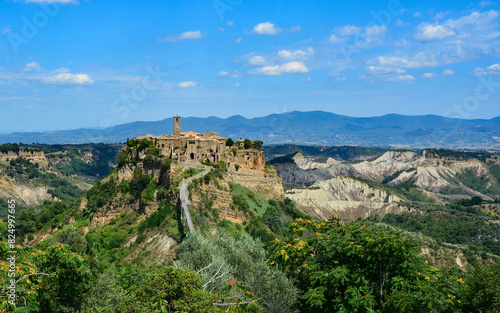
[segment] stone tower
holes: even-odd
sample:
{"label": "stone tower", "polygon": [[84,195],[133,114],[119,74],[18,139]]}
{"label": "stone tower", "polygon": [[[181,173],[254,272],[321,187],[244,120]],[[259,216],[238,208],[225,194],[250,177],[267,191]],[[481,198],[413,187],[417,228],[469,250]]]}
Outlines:
{"label": "stone tower", "polygon": [[181,131],[180,119],[181,117],[177,115],[173,117],[174,121],[174,135],[180,135]]}

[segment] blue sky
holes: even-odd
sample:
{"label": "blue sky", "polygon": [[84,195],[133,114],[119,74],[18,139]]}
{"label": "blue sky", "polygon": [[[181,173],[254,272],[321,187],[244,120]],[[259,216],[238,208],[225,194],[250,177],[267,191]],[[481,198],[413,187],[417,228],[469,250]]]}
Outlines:
{"label": "blue sky", "polygon": [[173,115],[206,117],[211,116],[226,117],[237,114],[253,117],[296,110],[322,110],[350,116],[378,116],[391,113],[414,115],[433,114],[452,117],[489,119],[500,115],[500,4],[492,1],[339,1],[272,1],[242,0],[176,1],[13,0],[0,2],[0,108],[2,119],[0,132],[52,130],[110,126],[138,120],[159,120]]}

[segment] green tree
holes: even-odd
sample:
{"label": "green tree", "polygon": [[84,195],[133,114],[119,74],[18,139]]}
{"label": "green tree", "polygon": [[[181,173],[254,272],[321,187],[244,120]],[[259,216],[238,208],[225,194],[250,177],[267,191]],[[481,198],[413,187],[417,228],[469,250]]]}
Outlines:
{"label": "green tree", "polygon": [[252,141],[248,139],[245,139],[244,142],[244,148],[247,149],[251,148],[252,146]]}
{"label": "green tree", "polygon": [[457,287],[464,280],[450,273],[455,272],[454,268],[439,269],[429,266],[425,260],[417,256],[416,243],[397,232],[374,225],[366,225],[359,222],[355,222],[345,225],[337,216],[327,221],[317,223],[301,218],[291,224],[290,231],[293,239],[285,243],[276,238],[270,262],[285,267],[287,272],[297,280],[299,287],[304,293],[302,297],[301,308],[302,312],[399,312],[442,311],[455,308],[460,305],[455,296]]}
{"label": "green tree", "polygon": [[228,138],[226,141],[226,146],[230,147],[234,145],[234,140],[233,142],[232,138]]}
{"label": "green tree", "polygon": [[127,298],[127,312],[212,312],[222,312],[222,310],[212,304],[217,300],[215,295],[203,291],[203,285],[200,276],[190,270],[171,267],[162,267],[150,272],[142,284],[131,289],[133,294]]}
{"label": "green tree", "polygon": [[257,149],[260,149],[263,145],[263,141],[257,140],[256,139],[253,143],[253,147]]}
{"label": "green tree", "polygon": [[[248,298],[250,292],[260,299],[257,303],[262,306],[266,312],[293,312],[298,296],[298,292],[291,280],[287,278],[283,272],[275,268],[270,268],[266,262],[266,253],[260,240],[255,240],[246,233],[236,240],[223,232],[211,238],[195,233],[184,241],[177,250],[181,266],[199,271],[209,265],[213,265],[200,272],[203,281],[207,283],[217,272],[226,274],[222,278],[226,281],[235,280],[242,283],[242,287],[239,297]],[[209,288],[215,292],[224,292],[225,283],[218,287],[215,283]]]}
{"label": "green tree", "polygon": [[475,268],[468,274],[468,278],[464,290],[464,311],[469,312],[480,312],[487,313],[500,312],[500,258],[498,258],[495,264],[491,266],[483,264],[477,264]]}

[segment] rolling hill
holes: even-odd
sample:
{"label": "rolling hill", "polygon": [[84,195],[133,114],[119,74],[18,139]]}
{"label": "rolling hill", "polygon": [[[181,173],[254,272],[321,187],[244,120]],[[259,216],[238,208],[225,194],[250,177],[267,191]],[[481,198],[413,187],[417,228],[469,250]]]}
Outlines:
{"label": "rolling hill", "polygon": [[[205,118],[187,117],[182,119],[182,129],[199,132],[214,131],[226,137],[259,139],[267,143],[282,143],[336,145],[349,145],[379,147],[397,147],[420,148],[437,147],[455,149],[500,149],[500,117],[487,120],[483,119],[465,120],[432,115],[410,116],[391,114],[375,117],[351,117],[320,111],[299,112],[295,111],[286,113],[248,119],[238,115],[226,118],[210,117]],[[159,121],[127,123],[103,129],[83,129],[41,132],[24,132],[8,134],[0,134],[0,143],[14,142],[33,143],[94,143],[98,142],[107,143],[125,142],[127,138],[132,138],[146,133],[156,135],[172,133],[172,118],[167,118]]]}

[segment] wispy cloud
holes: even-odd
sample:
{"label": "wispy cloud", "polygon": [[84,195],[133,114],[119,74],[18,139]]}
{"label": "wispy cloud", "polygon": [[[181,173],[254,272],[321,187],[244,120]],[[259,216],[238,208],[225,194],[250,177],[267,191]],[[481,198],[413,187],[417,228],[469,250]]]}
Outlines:
{"label": "wispy cloud", "polygon": [[314,55],[315,51],[312,47],[310,47],[306,50],[294,50],[296,51],[288,50],[282,50],[278,51],[278,56],[284,59],[289,60],[305,60],[309,57],[313,55]]}
{"label": "wispy cloud", "polygon": [[260,23],[254,27],[252,32],[256,34],[267,35],[276,35],[282,32],[282,30],[274,25],[273,23],[269,22],[263,22],[265,23]]}
{"label": "wispy cloud", "polygon": [[266,58],[263,56],[257,55],[252,57],[251,57],[248,62],[248,64],[253,65],[263,65],[267,63]]}
{"label": "wispy cloud", "polygon": [[39,71],[41,69],[41,65],[38,63],[33,61],[25,65],[24,71]]}
{"label": "wispy cloud", "polygon": [[434,73],[429,73],[431,72],[422,74],[421,78],[427,79],[436,77],[436,74]]}
{"label": "wispy cloud", "polygon": [[415,77],[411,75],[407,74],[405,75],[398,75],[390,77],[385,80],[389,81],[398,82],[407,83],[415,80]]}
{"label": "wispy cloud", "polygon": [[479,68],[479,67],[474,70],[474,75],[478,76],[493,75],[499,75],[500,73],[500,64],[493,64],[485,68]]}
{"label": "wispy cloud", "polygon": [[170,34],[166,35],[165,37],[161,37],[157,39],[157,42],[175,42],[190,39],[200,39],[206,36],[205,34],[202,34],[201,30],[197,30],[193,31],[187,31],[178,35]]}
{"label": "wispy cloud", "polygon": [[270,75],[274,76],[278,75],[298,73],[308,73],[310,70],[303,62],[294,61],[279,65],[270,65],[255,69],[249,71],[250,74],[259,75]]}
{"label": "wispy cloud", "polygon": [[262,35],[276,35],[285,31],[294,32],[299,32],[302,30],[301,26],[293,26],[288,29],[286,28],[280,28],[276,26],[271,22],[267,21],[269,22],[260,23],[255,26],[251,32],[252,33]]}
{"label": "wispy cloud", "polygon": [[185,82],[181,82],[177,84],[177,87],[180,88],[192,88],[197,86],[198,84],[198,82],[190,81],[183,81]]}
{"label": "wispy cloud", "polygon": [[450,76],[455,74],[453,70],[449,69],[445,69],[443,72],[443,75],[446,76]]}
{"label": "wispy cloud", "polygon": [[243,75],[238,71],[229,72],[225,71],[220,71],[217,76],[222,77],[239,78]]}
{"label": "wispy cloud", "polygon": [[54,85],[93,85],[94,81],[86,74],[59,73],[59,74],[44,77],[42,80],[43,83]]}
{"label": "wispy cloud", "polygon": [[400,68],[388,66],[368,66],[364,69],[368,75],[369,80],[373,82],[377,80],[382,80],[387,81],[407,83],[415,80],[415,77],[406,73],[406,70]]}
{"label": "wispy cloud", "polygon": [[347,25],[345,26],[337,27],[333,29],[332,34],[328,37],[327,42],[334,44],[343,44],[349,42],[357,43],[360,47],[361,45],[365,48],[368,48],[377,44],[381,43],[381,39],[386,35],[388,29],[386,25],[363,26],[363,27],[352,25]]}
{"label": "wispy cloud", "polygon": [[422,23],[417,27],[417,31],[413,38],[423,41],[441,40],[456,34],[455,32],[449,28],[436,23],[432,24],[426,23]]}
{"label": "wispy cloud", "polygon": [[405,57],[393,56],[387,56],[389,57],[382,56],[378,57],[375,62],[379,64],[377,65],[384,66],[402,68],[416,68],[437,66],[439,63],[435,60],[435,56],[426,54],[422,52],[420,52],[414,55]]}

